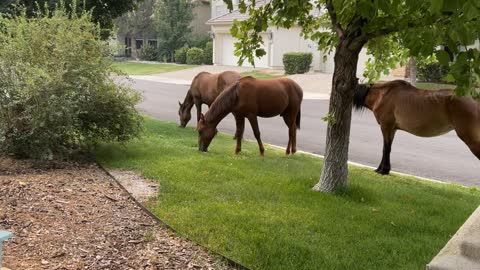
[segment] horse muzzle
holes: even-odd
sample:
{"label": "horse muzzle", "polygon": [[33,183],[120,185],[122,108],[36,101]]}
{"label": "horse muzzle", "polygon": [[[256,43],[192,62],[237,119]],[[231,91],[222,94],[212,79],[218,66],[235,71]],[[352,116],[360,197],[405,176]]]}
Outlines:
{"label": "horse muzzle", "polygon": [[199,144],[199,146],[198,150],[201,152],[207,152],[208,151],[208,147],[203,144]]}

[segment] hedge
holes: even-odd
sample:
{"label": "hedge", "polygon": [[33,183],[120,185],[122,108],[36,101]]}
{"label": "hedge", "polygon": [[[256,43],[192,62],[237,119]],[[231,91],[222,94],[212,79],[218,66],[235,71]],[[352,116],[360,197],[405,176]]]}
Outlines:
{"label": "hedge", "polygon": [[312,53],[292,52],[290,53],[285,53],[283,56],[283,62],[286,74],[301,74],[305,73],[309,71],[313,56],[312,57]]}
{"label": "hedge", "polygon": [[194,47],[189,49],[188,48],[186,60],[187,64],[194,65],[201,65],[203,62],[203,58],[204,50],[199,48]]}
{"label": "hedge", "polygon": [[175,53],[175,62],[178,64],[186,64],[187,54],[188,49],[187,47],[183,47],[181,48],[176,50]]}
{"label": "hedge", "polygon": [[424,64],[420,63],[417,67],[417,73],[418,79],[419,81],[430,82],[442,82],[444,77],[448,74],[449,71],[449,67],[440,65],[440,63],[436,62],[432,62],[434,63]]}

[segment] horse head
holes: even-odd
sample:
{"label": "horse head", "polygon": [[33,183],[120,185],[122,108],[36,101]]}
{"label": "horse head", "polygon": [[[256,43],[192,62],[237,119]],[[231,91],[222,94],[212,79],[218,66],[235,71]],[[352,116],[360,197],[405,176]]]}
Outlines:
{"label": "horse head", "polygon": [[191,118],[191,115],[190,110],[187,109],[184,102],[184,104],[182,104],[179,100],[179,108],[178,112],[180,119],[180,126],[184,128],[187,124]]}
{"label": "horse head", "polygon": [[207,152],[209,145],[217,133],[216,127],[207,123],[203,114],[201,114],[200,119],[197,126],[199,136],[198,137],[198,141],[199,151],[206,152]]}

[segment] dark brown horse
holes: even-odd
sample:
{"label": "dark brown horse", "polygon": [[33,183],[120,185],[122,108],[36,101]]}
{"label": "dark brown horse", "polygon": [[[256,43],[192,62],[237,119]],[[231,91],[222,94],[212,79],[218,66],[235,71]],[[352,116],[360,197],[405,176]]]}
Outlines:
{"label": "dark brown horse", "polygon": [[396,130],[403,130],[417,136],[430,137],[442,135],[454,129],[458,136],[470,149],[476,157],[480,159],[480,101],[475,100],[471,97],[456,97],[451,90],[440,90],[436,91],[419,89],[404,81],[398,80],[384,83],[378,83],[371,86],[359,85],[355,93],[354,104],[357,109],[365,107],[372,111],[381,127],[384,142],[383,157],[381,162],[376,171],[381,174],[388,174],[391,168],[390,161],[391,147]]}
{"label": "dark brown horse", "polygon": [[286,151],[286,155],[296,153],[296,129],[300,129],[301,108],[301,104],[303,97],[303,92],[299,85],[290,79],[284,78],[264,80],[258,79],[251,77],[244,77],[221,93],[204,116],[202,114],[198,124],[199,142],[199,150],[206,152],[211,141],[216,134],[216,127],[223,118],[231,112],[235,115],[237,130],[235,136],[237,140],[236,153],[241,152],[241,141],[243,137],[245,122],[245,117],[249,120],[259,146],[260,154],[263,155],[264,149],[261,139],[257,120],[257,116],[264,117],[273,117],[278,115],[282,116],[289,129],[289,139]]}
{"label": "dark brown horse", "polygon": [[221,92],[227,87],[237,81],[241,77],[239,73],[231,71],[226,71],[218,74],[212,74],[208,72],[202,72],[196,75],[191,84],[189,91],[188,91],[183,103],[179,102],[180,107],[178,112],[180,119],[180,126],[185,127],[191,118],[191,110],[194,104],[197,109],[197,124],[200,119],[202,103],[210,106]]}

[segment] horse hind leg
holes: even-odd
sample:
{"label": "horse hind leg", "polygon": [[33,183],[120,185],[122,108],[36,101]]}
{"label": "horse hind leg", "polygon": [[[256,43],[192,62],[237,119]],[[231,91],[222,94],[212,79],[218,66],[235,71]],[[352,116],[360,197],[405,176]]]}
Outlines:
{"label": "horse hind leg", "polygon": [[289,139],[286,152],[287,155],[296,153],[296,131],[297,133],[296,118],[298,112],[290,112],[283,115],[283,118],[286,124],[289,129]]}
{"label": "horse hind leg", "polygon": [[287,127],[289,127],[289,138],[286,150],[286,155],[289,155],[291,152],[292,138],[291,133],[290,122],[291,122],[290,118],[288,114],[283,114],[282,116]]}
{"label": "horse hind leg", "polygon": [[469,148],[474,155],[480,160],[480,128],[477,128],[478,132],[475,132],[475,129],[470,127],[470,130],[466,131],[465,131],[461,129],[456,129],[456,132],[458,136]]}

